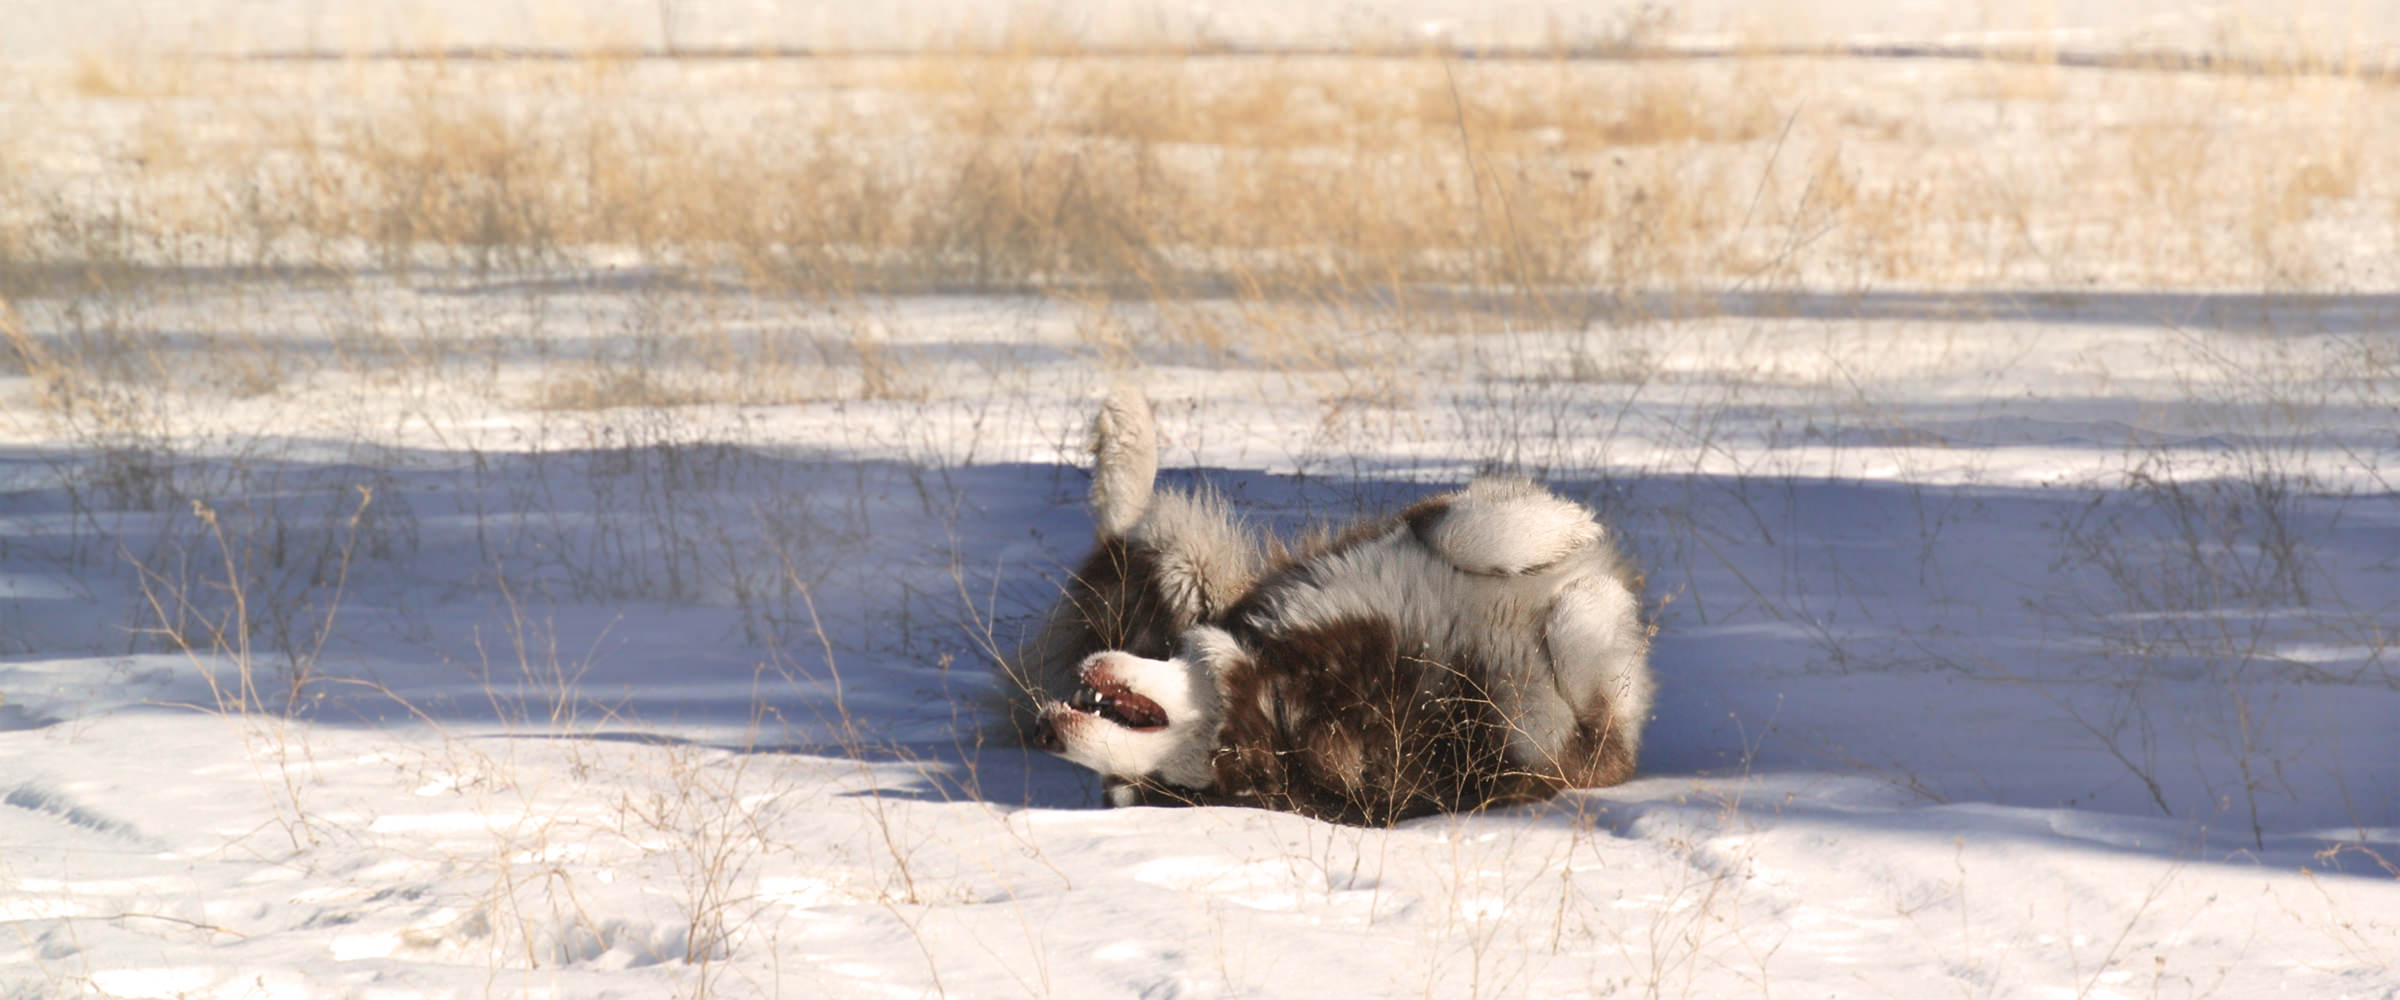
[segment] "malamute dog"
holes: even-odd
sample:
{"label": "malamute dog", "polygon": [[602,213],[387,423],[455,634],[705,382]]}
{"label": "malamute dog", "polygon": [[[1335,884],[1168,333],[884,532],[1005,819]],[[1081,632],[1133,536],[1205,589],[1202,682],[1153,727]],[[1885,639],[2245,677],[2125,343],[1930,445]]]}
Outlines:
{"label": "malamute dog", "polygon": [[1147,401],[1121,392],[1105,403],[1094,428],[1098,464],[1091,493],[1098,540],[1040,633],[1003,670],[1013,723],[1024,738],[1102,774],[1112,803],[1248,804],[1350,823],[1384,824],[1422,814],[1549,798],[1561,789],[1619,784],[1632,774],[1652,691],[1637,574],[1587,510],[1520,479],[1488,478],[1314,543],[1288,546],[1254,537],[1212,496],[1154,491],[1156,437]]}

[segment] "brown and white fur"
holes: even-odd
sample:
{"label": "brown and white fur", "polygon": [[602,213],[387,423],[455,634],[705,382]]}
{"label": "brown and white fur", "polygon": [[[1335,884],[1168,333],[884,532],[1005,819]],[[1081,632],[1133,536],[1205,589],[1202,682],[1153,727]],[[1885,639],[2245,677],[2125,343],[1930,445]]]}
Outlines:
{"label": "brown and white fur", "polygon": [[1422,814],[1549,798],[1561,789],[1619,784],[1632,774],[1652,692],[1636,574],[1588,511],[1521,479],[1484,479],[1294,552],[1261,545],[1213,499],[1149,491],[1155,445],[1147,405],[1122,393],[1105,406],[1098,425],[1094,509],[1100,539],[1041,635],[1010,668],[1018,726],[1038,744],[1101,773],[1116,804],[1187,802],[1257,805],[1351,823],[1387,823]]}

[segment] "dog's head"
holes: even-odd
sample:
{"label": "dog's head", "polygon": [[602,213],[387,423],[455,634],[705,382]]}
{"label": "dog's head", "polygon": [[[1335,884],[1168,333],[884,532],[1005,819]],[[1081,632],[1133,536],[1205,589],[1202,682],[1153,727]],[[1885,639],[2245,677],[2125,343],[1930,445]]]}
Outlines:
{"label": "dog's head", "polygon": [[1223,702],[1214,673],[1215,647],[1232,642],[1221,630],[1205,627],[1193,630],[1170,659],[1150,659],[1117,650],[1090,655],[1080,666],[1080,686],[1068,700],[1051,702],[1041,707],[1036,744],[1119,782],[1205,792],[1215,783],[1212,762],[1223,720]]}

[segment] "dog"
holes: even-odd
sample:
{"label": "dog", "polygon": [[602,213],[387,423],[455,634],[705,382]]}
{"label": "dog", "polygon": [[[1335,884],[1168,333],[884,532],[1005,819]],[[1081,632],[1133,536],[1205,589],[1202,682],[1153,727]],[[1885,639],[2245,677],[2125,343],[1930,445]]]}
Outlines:
{"label": "dog", "polygon": [[1616,785],[1632,776],[1653,693],[1639,574],[1588,510],[1523,479],[1489,478],[1307,543],[1258,537],[1211,494],[1155,491],[1156,430],[1147,401],[1123,391],[1108,398],[1095,422],[1096,467],[1090,498],[1097,540],[1041,629],[1002,669],[1011,723],[1023,739],[1100,773],[1111,804],[1237,804],[1284,810],[1336,822],[1380,826],[1423,815],[1545,800],[1565,789]]}

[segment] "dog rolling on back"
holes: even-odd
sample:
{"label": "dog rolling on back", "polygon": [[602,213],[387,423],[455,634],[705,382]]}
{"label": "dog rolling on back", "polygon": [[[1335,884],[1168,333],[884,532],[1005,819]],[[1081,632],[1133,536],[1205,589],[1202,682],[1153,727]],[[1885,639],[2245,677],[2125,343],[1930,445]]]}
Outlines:
{"label": "dog rolling on back", "polygon": [[1140,393],[1120,390],[1108,397],[1094,422],[1092,448],[1097,460],[1089,500],[1097,542],[1075,571],[1037,634],[1002,665],[1001,689],[1010,726],[1021,741],[1036,739],[1042,707],[1068,700],[1082,687],[1080,665],[1093,653],[1113,649],[1151,658],[1167,656],[1175,636],[1223,612],[1257,577],[1264,562],[1258,541],[1231,517],[1222,501],[1210,495],[1154,491],[1157,439],[1151,407]]}
{"label": "dog rolling on back", "polygon": [[[1632,774],[1653,691],[1635,573],[1587,510],[1520,479],[1484,479],[1299,552],[1268,556],[1210,500],[1160,495],[1113,537],[1103,514],[1100,545],[1019,670],[1034,741],[1104,775],[1113,803],[1246,803],[1350,823],[1387,823],[1422,814],[1545,799],[1562,789],[1617,784]],[[1107,481],[1111,417],[1103,410],[1101,475]]]}

